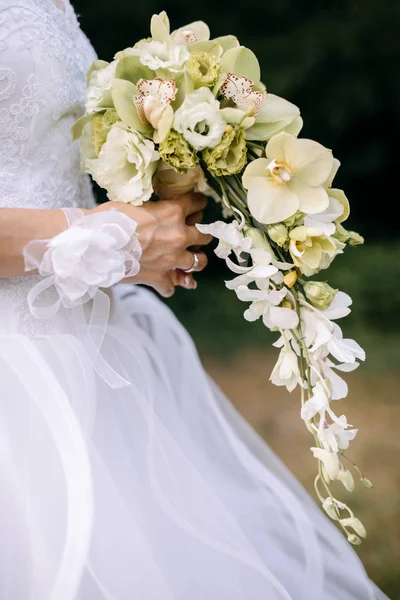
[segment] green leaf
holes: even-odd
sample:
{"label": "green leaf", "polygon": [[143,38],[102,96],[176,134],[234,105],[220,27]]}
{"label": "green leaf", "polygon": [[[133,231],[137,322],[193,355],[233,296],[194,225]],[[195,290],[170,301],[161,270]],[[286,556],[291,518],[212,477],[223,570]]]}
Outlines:
{"label": "green leaf", "polygon": [[231,72],[240,77],[244,76],[250,79],[255,83],[259,83],[261,75],[259,63],[254,53],[249,49],[243,46],[240,46],[229,50],[221,57],[221,64],[223,71],[228,73]]}
{"label": "green leaf", "polygon": [[141,79],[153,79],[155,75],[151,70],[140,62],[139,56],[128,56],[119,60],[116,70],[116,78],[119,79],[129,81],[135,84]]}
{"label": "green leaf", "polygon": [[72,141],[75,141],[81,137],[83,129],[86,124],[91,121],[94,115],[85,115],[77,120],[72,126],[70,130]]}
{"label": "green leaf", "polygon": [[136,86],[132,83],[128,81],[119,79],[114,79],[112,86],[112,96],[115,108],[119,116],[123,122],[134,130],[146,134],[148,134],[152,129],[140,119],[135,105],[132,98],[138,94]]}

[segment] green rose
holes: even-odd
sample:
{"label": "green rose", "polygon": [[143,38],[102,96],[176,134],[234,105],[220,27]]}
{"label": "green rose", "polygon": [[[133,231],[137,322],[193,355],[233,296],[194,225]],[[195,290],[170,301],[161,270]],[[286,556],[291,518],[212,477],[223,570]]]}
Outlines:
{"label": "green rose", "polygon": [[119,120],[118,115],[115,109],[108,109],[103,113],[96,113],[92,120],[92,140],[96,156],[98,156],[102,147],[106,140],[108,134],[113,124]]}
{"label": "green rose", "polygon": [[160,144],[158,150],[161,158],[178,173],[186,173],[189,169],[194,167],[198,164],[199,160],[195,152],[183,136],[183,135],[172,129],[171,129],[164,141]]}
{"label": "green rose", "polygon": [[194,82],[196,87],[213,87],[216,83],[219,77],[221,69],[220,61],[217,57],[205,52],[193,52],[190,56],[187,67],[187,71]]}
{"label": "green rose", "polygon": [[307,298],[312,305],[319,309],[324,310],[328,308],[331,304],[338,290],[333,288],[328,284],[323,282],[313,281],[309,281],[304,284],[304,291]]}
{"label": "green rose", "polygon": [[207,148],[202,152],[203,159],[211,173],[217,176],[221,176],[232,175],[240,172],[246,166],[247,160],[247,150],[245,136],[245,131],[242,129],[234,129],[231,125],[227,125],[227,129],[218,145],[211,149]]}

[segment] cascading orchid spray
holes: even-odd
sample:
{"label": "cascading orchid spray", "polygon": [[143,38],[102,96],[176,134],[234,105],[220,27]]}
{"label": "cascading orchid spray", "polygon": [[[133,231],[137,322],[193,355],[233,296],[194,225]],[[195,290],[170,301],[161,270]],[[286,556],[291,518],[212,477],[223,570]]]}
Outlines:
{"label": "cascading orchid spray", "polygon": [[308,278],[327,268],[346,246],[364,242],[359,234],[346,230],[342,224],[349,215],[349,203],[343,191],[332,187],[339,163],[328,149],[314,141],[298,137],[303,124],[299,109],[289,102],[266,91],[256,56],[232,35],[211,39],[208,26],[202,22],[193,23],[171,33],[168,15],[164,12],[151,18],[151,36],[118,53],[113,62],[96,61],[89,72],[86,96],[86,114],[72,127],[73,138],[81,138],[82,166],[107,192],[111,200],[139,205],[150,199],[154,190],[164,197],[176,196],[191,189],[208,193],[221,203],[223,216],[234,220],[197,226],[201,232],[213,234],[219,241],[216,253],[236,276],[225,284],[241,301],[250,303],[243,316],[249,321],[262,320],[266,327],[281,334],[274,346],[281,350],[271,376],[272,383],[292,391],[299,387],[301,400],[301,416],[314,439],[311,450],[318,461],[315,489],[324,511],[341,526],[351,543],[358,544],[367,533],[348,506],[332,496],[331,483],[339,480],[349,492],[354,488],[353,469],[367,488],[373,485],[344,454],[357,433],[343,415],[337,416],[331,403],[346,397],[349,389],[339,373],[353,371],[366,354],[354,340],[345,339],[336,321],[350,313],[351,297],[325,283]]}

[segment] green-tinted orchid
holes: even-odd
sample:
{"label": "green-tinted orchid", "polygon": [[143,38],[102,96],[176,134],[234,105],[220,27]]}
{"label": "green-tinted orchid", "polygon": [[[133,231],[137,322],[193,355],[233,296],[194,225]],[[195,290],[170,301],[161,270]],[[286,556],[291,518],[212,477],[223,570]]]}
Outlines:
{"label": "green-tinted orchid", "polygon": [[129,81],[136,85],[140,79],[152,79],[154,76],[154,72],[149,68],[141,63],[139,54],[133,54],[119,59],[115,74],[115,78]]}
{"label": "green-tinted orchid", "polygon": [[266,141],[275,135],[283,131],[297,136],[301,129],[303,124],[299,109],[293,104],[273,94],[267,93],[263,105],[255,116],[255,124],[246,133],[246,139],[251,140]]}
{"label": "green-tinted orchid", "polygon": [[261,76],[259,63],[257,58],[251,50],[243,46],[238,46],[230,49],[224,53],[221,59],[221,68],[226,74],[231,73],[239,77],[245,77],[250,79],[255,84],[259,83]]}
{"label": "green-tinted orchid", "polygon": [[189,46],[201,42],[205,42],[209,41],[210,37],[210,32],[209,28],[205,22],[201,21],[196,21],[178,29],[173,32],[170,37],[172,42],[179,45],[184,45]]}
{"label": "green-tinted orchid", "polygon": [[222,49],[223,53],[226,53],[227,51],[240,46],[240,44],[238,40],[235,36],[231,35],[221,36],[211,41],[218,43],[219,45]]}
{"label": "green-tinted orchid", "polygon": [[115,107],[121,120],[134,131],[138,131],[143,134],[149,137],[152,133],[152,129],[150,125],[142,120],[139,115],[135,105],[134,98],[139,95],[137,87],[132,83],[128,81],[119,79],[114,79],[112,87],[112,94]]}

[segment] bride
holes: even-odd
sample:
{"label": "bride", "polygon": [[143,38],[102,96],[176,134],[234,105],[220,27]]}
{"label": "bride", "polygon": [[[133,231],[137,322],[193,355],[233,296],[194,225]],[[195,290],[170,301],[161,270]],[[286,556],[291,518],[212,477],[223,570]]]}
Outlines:
{"label": "bride", "polygon": [[[206,266],[205,254],[196,249],[210,240],[193,226],[201,220],[205,199],[193,194],[140,207],[109,203],[96,208],[88,180],[79,173],[79,148],[70,141],[70,126],[81,115],[86,71],[95,57],[68,0],[0,0],[0,538],[0,599],[5,600],[374,600],[385,597],[369,580],[352,548],[252,429],[240,417],[203,370],[190,337],[166,307],[144,288],[126,283],[147,284],[166,296],[173,294],[175,284],[194,289],[193,271]],[[122,240],[117,249],[110,251],[106,240]]]}

